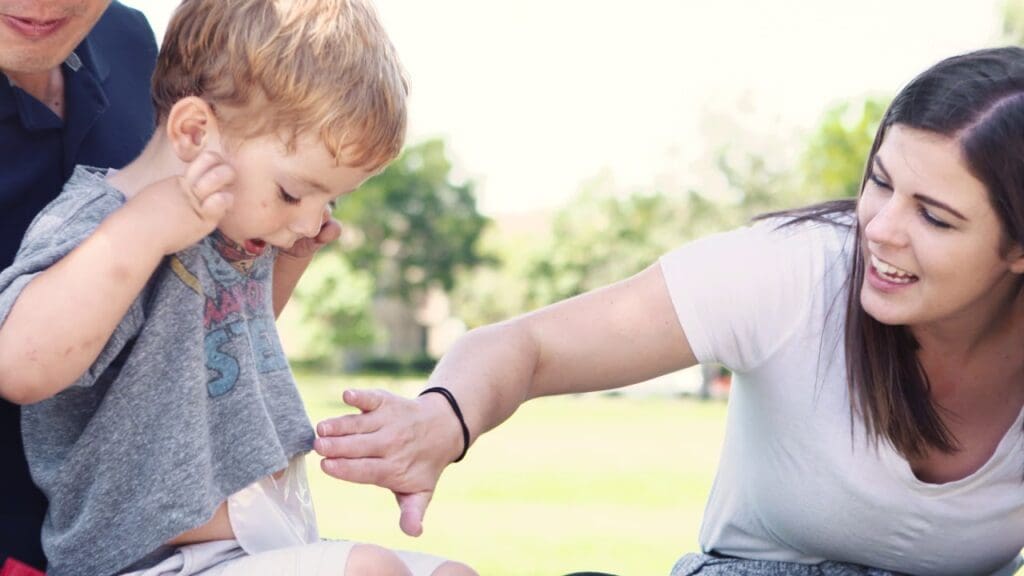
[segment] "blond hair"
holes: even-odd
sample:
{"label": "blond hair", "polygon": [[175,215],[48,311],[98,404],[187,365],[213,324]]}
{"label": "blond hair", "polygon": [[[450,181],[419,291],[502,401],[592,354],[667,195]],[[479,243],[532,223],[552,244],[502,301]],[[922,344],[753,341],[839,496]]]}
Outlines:
{"label": "blond hair", "polygon": [[337,162],[374,172],[397,156],[405,138],[408,83],[397,55],[373,8],[367,0],[183,0],[169,23],[154,74],[152,92],[159,123],[165,121],[174,102],[188,96],[198,96],[210,103],[228,132],[249,136],[282,131],[291,150],[299,133],[316,133]]}

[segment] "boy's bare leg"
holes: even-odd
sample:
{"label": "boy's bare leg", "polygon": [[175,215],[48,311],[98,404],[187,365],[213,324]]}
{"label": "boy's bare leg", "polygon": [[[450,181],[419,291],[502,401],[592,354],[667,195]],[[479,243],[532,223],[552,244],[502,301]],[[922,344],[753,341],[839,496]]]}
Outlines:
{"label": "boy's bare leg", "polygon": [[437,568],[430,576],[479,576],[477,572],[468,566],[459,562],[447,561]]}

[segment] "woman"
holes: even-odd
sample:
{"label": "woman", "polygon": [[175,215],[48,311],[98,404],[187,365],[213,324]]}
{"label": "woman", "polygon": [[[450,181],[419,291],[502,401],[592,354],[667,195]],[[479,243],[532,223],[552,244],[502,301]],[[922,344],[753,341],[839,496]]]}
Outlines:
{"label": "woman", "polygon": [[[502,422],[525,400],[540,396],[616,388],[701,362],[720,362],[734,371],[725,443],[700,535],[702,553],[679,560],[672,574],[832,574],[897,572],[919,574],[1013,574],[1024,542],[1024,211],[1024,49],[1002,47],[947,59],[921,74],[897,95],[882,121],[869,156],[860,198],[773,215],[746,228],[706,238],[674,250],[631,279],[465,335],[443,360],[428,383],[451,391],[473,439]],[[379,484],[400,494],[403,530],[415,535],[441,470],[464,450],[459,423],[443,394],[426,394],[412,402],[379,391],[348,392],[344,399],[365,412],[322,422],[317,443],[327,473],[349,480]],[[708,267],[720,282],[706,283]]]}

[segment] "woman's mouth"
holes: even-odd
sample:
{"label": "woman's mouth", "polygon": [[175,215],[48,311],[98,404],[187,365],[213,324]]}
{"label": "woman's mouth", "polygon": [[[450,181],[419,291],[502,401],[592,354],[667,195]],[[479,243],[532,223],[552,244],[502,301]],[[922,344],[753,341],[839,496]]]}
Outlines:
{"label": "woman's mouth", "polygon": [[909,272],[882,260],[873,254],[869,254],[869,262],[867,278],[872,287],[883,292],[892,292],[901,289],[918,281],[919,277]]}

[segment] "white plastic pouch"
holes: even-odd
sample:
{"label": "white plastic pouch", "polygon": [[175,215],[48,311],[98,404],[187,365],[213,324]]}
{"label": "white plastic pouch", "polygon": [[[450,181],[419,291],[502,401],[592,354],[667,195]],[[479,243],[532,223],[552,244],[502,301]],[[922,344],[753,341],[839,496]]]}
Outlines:
{"label": "white plastic pouch", "polygon": [[267,476],[228,497],[228,513],[230,522],[240,547],[249,555],[286,547],[307,544],[319,541],[319,534],[305,467],[304,454],[293,458],[285,469],[275,474]]}

